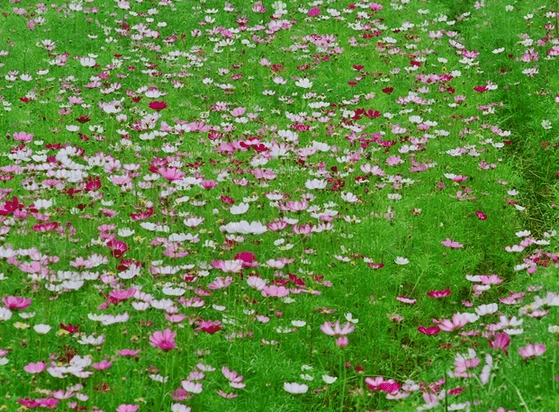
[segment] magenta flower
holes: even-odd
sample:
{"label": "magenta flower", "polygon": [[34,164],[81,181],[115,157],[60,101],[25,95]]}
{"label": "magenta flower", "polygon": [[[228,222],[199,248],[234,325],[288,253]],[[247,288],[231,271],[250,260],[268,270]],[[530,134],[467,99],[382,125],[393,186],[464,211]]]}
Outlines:
{"label": "magenta flower", "polygon": [[116,289],[110,292],[109,294],[109,298],[112,303],[117,303],[132,297],[136,293],[136,289],[132,287],[133,288],[126,289],[124,290],[120,289]]}
{"label": "magenta flower", "polygon": [[15,296],[9,296],[7,297],[2,299],[3,304],[4,302],[5,307],[11,310],[18,310],[25,309],[30,306],[32,302],[32,298],[27,299],[23,297]]}
{"label": "magenta flower", "polygon": [[321,9],[317,7],[314,7],[308,11],[308,15],[309,17],[313,17],[317,16],[321,14]]}
{"label": "magenta flower", "polygon": [[478,219],[482,220],[486,220],[487,218],[487,216],[482,212],[478,210],[477,212],[476,210],[476,214],[478,218]]}
{"label": "magenta flower", "polygon": [[161,349],[165,351],[168,351],[175,348],[177,346],[174,340],[176,336],[176,333],[169,329],[165,329],[163,332],[159,331],[154,332],[150,337],[150,345]]}
{"label": "magenta flower", "polygon": [[214,321],[208,320],[210,321],[201,321],[199,325],[201,330],[207,333],[212,334],[216,333],[217,332],[222,329],[222,325],[220,321],[218,321],[220,320]]}
{"label": "magenta flower", "polygon": [[488,342],[491,348],[503,350],[506,355],[508,355],[508,349],[507,349],[510,343],[510,338],[508,334],[506,333],[498,333],[497,335],[496,333],[494,340],[492,340],[488,339]]}
{"label": "magenta flower", "polygon": [[542,355],[546,351],[546,347],[545,345],[536,343],[537,344],[529,344],[523,348],[519,348],[519,353],[523,358],[525,360]]}
{"label": "magenta flower", "polygon": [[440,328],[436,326],[432,327],[428,327],[426,328],[422,326],[420,326],[419,328],[418,326],[418,331],[423,334],[428,335],[436,335],[440,332]]}

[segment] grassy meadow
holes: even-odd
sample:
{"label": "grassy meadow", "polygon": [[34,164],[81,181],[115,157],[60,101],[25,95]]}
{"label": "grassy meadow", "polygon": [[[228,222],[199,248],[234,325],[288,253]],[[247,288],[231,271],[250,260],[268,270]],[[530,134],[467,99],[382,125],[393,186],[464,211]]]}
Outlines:
{"label": "grassy meadow", "polygon": [[372,2],[341,0],[294,1],[132,0],[2,0],[0,13],[0,411],[176,412],[221,411],[309,412],[392,411],[550,412],[559,410],[559,278],[558,274],[559,134],[559,1],[405,0]]}

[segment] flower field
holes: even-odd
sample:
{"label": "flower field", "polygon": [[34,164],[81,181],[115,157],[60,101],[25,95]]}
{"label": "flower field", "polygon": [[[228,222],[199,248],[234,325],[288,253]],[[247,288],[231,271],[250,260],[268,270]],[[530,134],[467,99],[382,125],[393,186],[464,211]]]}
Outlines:
{"label": "flower field", "polygon": [[46,410],[103,412],[294,411],[394,411],[546,412],[559,410],[559,282],[558,272],[559,136],[559,5],[558,1],[440,0],[349,1],[77,0],[46,1],[3,0],[0,12],[0,411]]}

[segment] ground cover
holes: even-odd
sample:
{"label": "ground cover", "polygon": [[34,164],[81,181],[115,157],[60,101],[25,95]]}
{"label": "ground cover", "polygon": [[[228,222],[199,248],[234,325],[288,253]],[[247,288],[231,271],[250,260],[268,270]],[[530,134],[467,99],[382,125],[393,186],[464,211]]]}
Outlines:
{"label": "ground cover", "polygon": [[559,409],[557,355],[559,336],[557,262],[558,144],[559,64],[558,5],[543,1],[520,2],[382,1],[377,2],[323,1],[229,2],[176,0],[40,2],[13,1],[0,4],[0,122],[2,133],[0,165],[0,410],[173,411],[422,411],[547,411]]}

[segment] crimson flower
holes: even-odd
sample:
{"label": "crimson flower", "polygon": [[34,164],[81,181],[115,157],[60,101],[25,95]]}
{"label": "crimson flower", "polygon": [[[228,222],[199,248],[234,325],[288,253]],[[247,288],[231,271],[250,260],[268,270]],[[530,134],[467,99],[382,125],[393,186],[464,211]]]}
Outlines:
{"label": "crimson flower", "polygon": [[70,324],[70,323],[66,325],[62,323],[60,323],[60,327],[64,330],[70,333],[74,333],[78,332],[79,328],[79,325],[74,325]]}
{"label": "crimson flower", "polygon": [[477,212],[476,210],[476,214],[478,218],[478,219],[482,220],[486,220],[487,218],[487,216],[482,212],[478,210]]}
{"label": "crimson flower", "polygon": [[394,88],[392,87],[387,87],[382,89],[382,92],[386,94],[391,94],[394,90]]}
{"label": "crimson flower", "polygon": [[442,290],[435,290],[427,292],[428,296],[435,298],[440,298],[448,296],[451,294],[451,290],[447,288],[448,289]]}
{"label": "crimson flower", "polygon": [[102,185],[99,177],[88,177],[86,181],[86,184],[85,189],[87,192],[94,191],[100,189]]}
{"label": "crimson flower", "polygon": [[25,206],[21,203],[20,203],[17,197],[13,196],[12,201],[6,201],[0,210],[0,216],[6,216],[11,214],[15,211],[24,207]]}
{"label": "crimson flower", "polygon": [[149,107],[154,110],[159,111],[164,109],[167,107],[167,103],[162,101],[154,101],[149,103]]}
{"label": "crimson flower", "polygon": [[125,252],[129,250],[127,244],[122,241],[116,240],[112,240],[107,243],[107,246],[111,248],[112,249],[111,254],[112,256],[116,258],[120,258]]}

